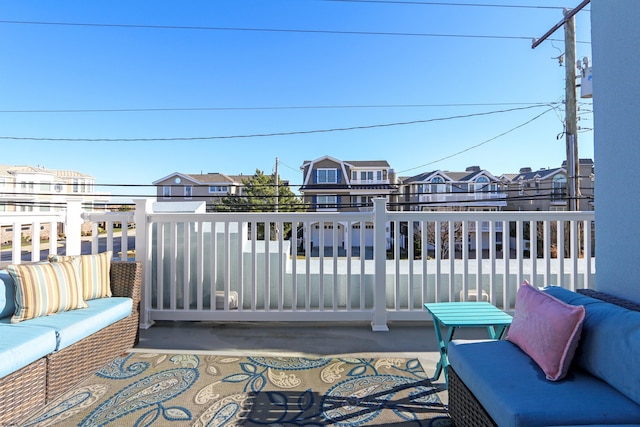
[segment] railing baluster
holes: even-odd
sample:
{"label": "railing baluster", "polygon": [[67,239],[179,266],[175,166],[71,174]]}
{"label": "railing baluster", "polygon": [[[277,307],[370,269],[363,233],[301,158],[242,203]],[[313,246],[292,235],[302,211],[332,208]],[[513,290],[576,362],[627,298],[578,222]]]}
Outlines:
{"label": "railing baluster", "polygon": [[[321,320],[376,319],[376,328],[383,329],[384,319],[424,320],[422,302],[481,298],[488,291],[489,301],[506,310],[512,310],[519,282],[526,278],[536,285],[558,284],[573,289],[580,286],[592,287],[594,282],[593,233],[593,212],[388,212],[384,212],[224,213],[154,213],[149,205],[145,215],[135,214],[135,228],[145,237],[147,244],[136,248],[136,258],[145,262],[145,325],[156,319],[194,320]],[[91,252],[117,247],[119,237],[121,258],[127,258],[130,214],[87,212],[81,217],[92,222]],[[24,214],[23,219],[1,213],[0,226],[13,227],[14,243],[10,256],[3,256],[2,261],[20,262],[24,245],[20,242],[22,228],[32,227],[31,260],[39,259],[39,228],[42,223],[54,231],[62,220],[62,215],[49,216]],[[216,310],[216,290],[225,296],[223,310]],[[238,292],[238,310],[229,306],[230,292]],[[122,223],[121,237],[113,236],[114,223]],[[392,238],[391,260],[386,259],[387,238]],[[106,224],[107,235],[98,235],[98,222]],[[383,304],[383,311],[372,304],[374,291],[378,292],[376,302]],[[57,252],[52,231],[49,254]],[[379,248],[372,248],[371,239],[376,232]],[[283,232],[290,224],[292,231],[290,240]],[[373,252],[378,259],[366,259]],[[475,245],[475,257],[469,257]],[[430,249],[435,257],[429,260]]]}

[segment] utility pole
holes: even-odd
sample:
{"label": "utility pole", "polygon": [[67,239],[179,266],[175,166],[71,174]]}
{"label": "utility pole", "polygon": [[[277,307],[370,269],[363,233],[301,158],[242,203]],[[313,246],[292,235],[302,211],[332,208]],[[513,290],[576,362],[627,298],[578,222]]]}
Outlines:
{"label": "utility pole", "polygon": [[279,198],[279,187],[278,182],[279,184],[278,167],[278,159],[276,156],[275,161],[275,179],[274,177],[275,185],[275,201],[274,212],[278,212]]}
{"label": "utility pole", "polygon": [[[275,184],[274,205],[274,212],[278,212],[279,208],[279,184],[278,163],[278,159],[276,156],[275,161],[274,180]],[[276,241],[279,237],[279,231],[278,224],[277,221],[274,225],[275,237]]]}
{"label": "utility pole", "polygon": [[567,159],[566,164],[569,192],[567,202],[567,209],[570,211],[576,211],[579,207],[580,192],[579,183],[579,165],[578,148],[576,84],[576,51],[575,28],[575,15],[591,1],[589,0],[583,0],[575,9],[564,9],[564,19],[557,24],[548,31],[539,39],[534,39],[532,45],[532,49],[534,49],[562,26],[564,26],[565,40],[565,64],[566,71],[565,76],[566,80],[565,85],[565,128],[566,150]]}
{"label": "utility pole", "polygon": [[577,126],[576,74],[575,70],[576,58],[575,21],[575,14],[567,18],[569,11],[565,8],[565,23],[564,27],[565,37],[566,80],[565,91],[565,135],[566,143],[567,163],[566,167],[567,171],[569,188],[569,197],[567,203],[567,209],[570,211],[577,211],[580,194],[579,181],[578,135]]}

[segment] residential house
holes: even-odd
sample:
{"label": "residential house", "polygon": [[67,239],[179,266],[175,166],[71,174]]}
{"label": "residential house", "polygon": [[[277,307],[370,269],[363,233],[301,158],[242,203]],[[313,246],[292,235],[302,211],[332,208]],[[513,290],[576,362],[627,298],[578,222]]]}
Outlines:
{"label": "residential house", "polygon": [[[506,207],[506,193],[502,190],[503,184],[501,180],[486,170],[476,166],[472,166],[461,172],[436,170],[400,179],[401,204],[405,210],[416,211],[498,211]],[[482,249],[489,249],[490,239],[490,226],[485,222],[482,226]],[[466,244],[470,250],[475,250],[477,245],[475,237],[477,230],[473,229],[470,233],[469,240]],[[495,238],[499,243],[502,238],[502,225],[498,224],[495,228]],[[419,224],[414,224],[414,234],[419,235],[424,231],[429,235],[434,233],[419,229]],[[407,236],[409,231],[404,224],[405,229],[400,229],[400,236]],[[459,241],[456,244],[458,250],[462,249],[463,242]],[[454,235],[458,236],[460,230],[453,230]],[[447,228],[448,223],[441,226]],[[462,227],[459,223],[454,227]]]}
{"label": "residential house", "polygon": [[377,197],[384,197],[389,200],[391,196],[396,193],[395,176],[388,162],[383,160],[357,161],[342,161],[329,156],[325,156],[314,160],[304,162],[301,168],[303,172],[303,184],[300,190],[304,203],[309,206],[309,211],[332,211],[349,212],[366,211],[372,209],[372,198]]}
{"label": "residential house", "polygon": [[[22,166],[0,165],[0,213],[31,212],[54,212],[62,210],[66,205],[66,201],[70,198],[76,198],[81,200],[84,209],[90,211],[109,202],[110,197],[107,193],[95,193],[95,177],[73,170],[55,170],[37,166]],[[11,227],[3,227],[0,233],[0,241],[4,243],[10,241],[13,237],[13,231]],[[42,238],[48,238],[50,232],[48,224],[42,224],[40,233]],[[23,229],[21,233],[24,238],[31,238],[31,229]],[[59,234],[65,230],[57,230]]]}
{"label": "residential house", "polygon": [[[351,161],[341,160],[328,156],[324,156],[314,160],[305,161],[301,167],[303,174],[303,184],[300,189],[305,204],[309,206],[309,211],[320,212],[349,212],[370,211],[373,207],[372,199],[376,197],[383,197],[390,201],[397,191],[394,172],[386,160],[365,160]],[[347,236],[346,224],[340,224],[338,232],[339,239],[338,246],[343,247],[348,236],[354,246],[359,245],[360,233],[358,233],[360,224],[354,225],[351,234]],[[333,227],[325,228],[323,238],[324,246],[333,246]],[[365,235],[366,245],[370,247],[373,243],[373,224],[365,224],[367,229]],[[311,240],[313,246],[318,246],[320,242],[319,224],[316,224]]]}
{"label": "residential house", "polygon": [[[506,210],[525,211],[562,211],[567,210],[568,184],[566,165],[566,160],[561,167],[541,169],[534,171],[530,168],[521,168],[519,173],[508,180],[508,205]],[[579,185],[581,196],[578,206],[578,210],[594,210],[593,197],[594,165],[592,159],[580,159],[579,166]]]}
{"label": "residential house", "polygon": [[400,190],[404,210],[418,211],[460,210],[465,211],[498,211],[506,207],[506,194],[502,190],[502,183],[500,179],[478,166],[470,166],[463,172],[443,171],[439,170],[422,173],[418,175],[401,179]]}
{"label": "residential house", "polygon": [[190,174],[175,172],[151,183],[157,187],[157,202],[166,202],[205,201],[207,211],[213,211],[216,203],[223,197],[231,195],[242,195],[243,191],[243,184],[242,179],[251,177],[248,175],[228,175],[220,173],[194,174]]}

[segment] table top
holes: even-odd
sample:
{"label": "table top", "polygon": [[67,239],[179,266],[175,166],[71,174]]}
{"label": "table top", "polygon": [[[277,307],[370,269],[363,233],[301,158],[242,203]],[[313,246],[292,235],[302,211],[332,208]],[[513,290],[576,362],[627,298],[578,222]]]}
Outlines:
{"label": "table top", "polygon": [[511,324],[512,316],[502,311],[488,302],[443,302],[441,303],[425,303],[424,308],[430,312],[432,316],[438,320],[443,326],[454,326],[461,327],[465,326],[472,327],[495,326],[507,326]]}

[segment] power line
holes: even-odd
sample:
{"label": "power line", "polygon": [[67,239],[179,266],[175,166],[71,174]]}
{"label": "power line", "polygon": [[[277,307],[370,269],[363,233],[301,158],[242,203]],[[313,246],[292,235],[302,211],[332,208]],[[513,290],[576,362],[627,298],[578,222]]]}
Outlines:
{"label": "power line", "polygon": [[447,156],[441,158],[416,167],[397,172],[400,173],[406,172],[420,168],[449,159],[469,151],[473,149],[488,143],[503,136],[520,128],[536,120],[545,114],[556,109],[553,107],[548,109],[529,120],[496,136],[462,150]]}
{"label": "power line", "polygon": [[488,4],[457,3],[455,2],[439,2],[417,1],[384,0],[324,0],[322,1],[341,2],[364,3],[398,4],[422,5],[439,6],[451,6],[474,7],[503,8],[513,8],[536,9],[548,9],[563,10],[565,7],[553,6],[523,5]]}
{"label": "power line", "polygon": [[437,118],[399,122],[338,128],[322,129],[255,134],[216,136],[188,137],[139,138],[64,138],[42,137],[30,137],[0,136],[0,140],[14,140],[72,142],[142,142],[165,141],[184,141],[207,140],[236,139],[246,138],[269,137],[311,134],[360,130],[427,123],[434,122],[491,115],[516,111],[526,110],[543,106],[549,106],[549,104],[538,104],[529,106],[507,109]]}
{"label": "power line", "polygon": [[180,107],[158,108],[142,108],[86,109],[40,109],[18,110],[0,110],[0,113],[92,113],[115,112],[161,112],[184,111],[225,111],[268,110],[327,109],[360,109],[393,108],[433,108],[456,107],[497,106],[528,105],[549,105],[557,102],[553,102],[505,103],[456,103],[434,104],[399,104],[341,105],[294,106],[281,106],[217,107]]}
{"label": "power line", "polygon": [[484,39],[499,39],[524,40],[531,41],[533,36],[510,36],[490,35],[468,34],[450,34],[428,33],[392,32],[368,31],[328,30],[298,29],[235,27],[186,26],[168,25],[123,24],[97,23],[48,22],[44,21],[28,21],[0,20],[0,24],[36,25],[53,26],[92,27],[115,28],[144,29],[177,30],[220,31],[270,32],[275,33],[300,33],[323,34],[358,35],[390,36],[413,37],[467,38]]}

